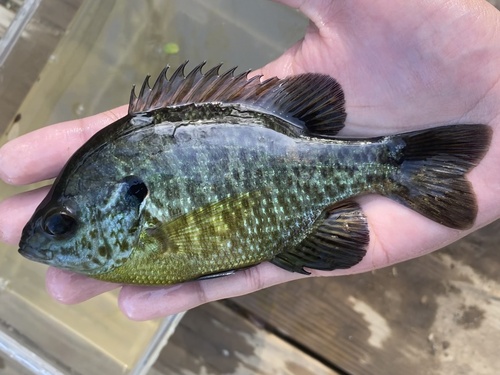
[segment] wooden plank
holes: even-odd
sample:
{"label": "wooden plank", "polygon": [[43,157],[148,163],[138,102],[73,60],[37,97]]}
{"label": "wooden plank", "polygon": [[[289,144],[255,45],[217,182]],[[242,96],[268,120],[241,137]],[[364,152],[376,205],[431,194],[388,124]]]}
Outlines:
{"label": "wooden plank", "polygon": [[187,375],[202,374],[274,375],[278,374],[297,375],[333,375],[337,373],[276,336],[254,325],[228,308],[219,303],[212,303],[188,312],[179,325],[148,375],[171,374]]}
{"label": "wooden plank", "polygon": [[463,373],[490,374],[500,367],[497,345],[500,340],[500,285],[498,278],[500,259],[498,244],[500,220],[441,251],[392,267],[367,274],[333,278],[317,278],[293,282],[235,299],[234,302],[258,319],[271,325],[284,335],[296,340],[329,363],[352,374],[459,374]]}

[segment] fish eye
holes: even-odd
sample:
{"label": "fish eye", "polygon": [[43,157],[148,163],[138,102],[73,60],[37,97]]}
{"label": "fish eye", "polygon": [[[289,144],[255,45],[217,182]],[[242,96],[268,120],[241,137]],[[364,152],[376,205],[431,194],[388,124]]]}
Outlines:
{"label": "fish eye", "polygon": [[44,217],[42,221],[42,227],[45,233],[54,236],[59,236],[70,233],[75,229],[77,223],[75,218],[68,212],[60,209],[49,211]]}

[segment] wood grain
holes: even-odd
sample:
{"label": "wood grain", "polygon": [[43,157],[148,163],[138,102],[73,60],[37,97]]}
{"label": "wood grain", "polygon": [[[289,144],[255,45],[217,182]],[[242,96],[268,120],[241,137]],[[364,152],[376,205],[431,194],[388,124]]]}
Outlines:
{"label": "wood grain", "polygon": [[289,375],[334,375],[338,373],[322,364],[280,338],[253,324],[232,311],[220,303],[213,303],[188,312],[164,349],[149,375],[168,374],[190,375],[203,374],[274,375],[278,374]]}

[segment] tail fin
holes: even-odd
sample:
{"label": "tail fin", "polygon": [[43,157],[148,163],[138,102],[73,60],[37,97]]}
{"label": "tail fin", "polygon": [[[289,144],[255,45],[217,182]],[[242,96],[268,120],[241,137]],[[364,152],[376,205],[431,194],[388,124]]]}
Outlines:
{"label": "tail fin", "polygon": [[492,131],[489,126],[478,124],[469,124],[465,125],[453,125],[407,133],[395,138],[396,143],[400,145],[402,140],[405,145],[399,154],[400,172],[396,187],[389,195],[389,197],[431,219],[448,227],[459,229],[468,229],[473,225],[477,214],[477,205],[474,192],[470,183],[465,177],[466,173],[476,166],[485,154],[491,141]]}

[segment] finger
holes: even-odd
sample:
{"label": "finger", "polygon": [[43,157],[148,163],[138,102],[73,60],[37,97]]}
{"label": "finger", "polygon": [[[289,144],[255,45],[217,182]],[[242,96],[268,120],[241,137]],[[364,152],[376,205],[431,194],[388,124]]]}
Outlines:
{"label": "finger", "polygon": [[25,224],[26,224],[36,208],[47,194],[50,187],[44,187],[35,190],[19,194],[0,202],[0,241],[10,244],[17,245],[19,242],[22,230]]}
{"label": "finger", "polygon": [[[337,276],[365,272],[384,267],[428,253],[456,240],[467,233],[465,232],[448,228],[433,222],[409,209],[387,199],[378,197],[363,197],[360,201],[369,223],[370,233],[370,243],[365,256],[360,263],[349,269],[330,271],[309,270],[313,276]],[[304,275],[289,272],[268,263],[264,263],[227,277],[191,282],[170,287],[155,287],[123,286],[119,296],[119,305],[123,312],[132,320],[146,320],[178,313],[208,302],[242,295],[274,285],[304,277]]]}
{"label": "finger", "polygon": [[118,288],[121,285],[114,283],[104,282],[71,272],[49,267],[46,274],[46,289],[51,296],[58,301],[65,304],[74,304],[82,302],[108,291]]}
{"label": "finger", "polygon": [[[443,227],[391,201],[374,197],[367,197],[360,200],[369,219],[371,239],[367,254],[361,262],[350,269],[328,272],[311,270],[313,275],[322,276],[344,275],[368,271],[422,255],[453,241],[462,236],[463,232]],[[123,286],[119,296],[119,305],[123,312],[132,320],[148,320],[181,312],[211,301],[242,295],[277,284],[305,277],[299,274],[286,271],[268,263],[264,263],[255,267],[240,271],[231,276],[214,279],[197,281],[166,287]],[[101,282],[69,272],[50,268],[47,274],[47,289],[52,296],[63,303],[78,303],[117,287],[117,284]],[[394,222],[399,223],[395,231]]]}
{"label": "finger", "polygon": [[231,297],[239,296],[277,284],[305,277],[306,276],[286,271],[268,263],[264,263],[254,267],[239,271],[233,275],[219,278],[195,281],[168,287],[151,287],[123,286],[119,296],[119,306],[127,317],[134,320],[147,320],[170,315],[187,310],[208,302]]}
{"label": "finger", "polygon": [[435,222],[387,198],[376,196],[367,196],[358,199],[368,220],[370,235],[370,242],[366,256],[360,263],[345,272],[349,274],[366,272],[385,267],[429,253],[443,247],[465,235],[466,232],[446,227]]}
{"label": "finger", "polygon": [[[342,20],[342,16],[349,2],[322,0],[313,0],[309,1],[297,0],[274,0],[299,11],[310,20],[310,24],[306,31],[304,39],[299,41],[278,58],[260,69],[256,70],[256,74],[261,74],[268,78],[275,76],[282,77],[298,74],[312,72],[329,74],[336,76],[337,62],[343,59],[342,53],[344,42],[339,35],[337,24],[345,24],[345,19],[341,22],[336,21]],[[337,58],[325,60],[322,53],[326,50],[330,50],[335,51]],[[302,56],[299,62],[297,56]]]}
{"label": "finger", "polygon": [[0,178],[7,183],[16,185],[27,184],[55,177],[68,159],[80,146],[99,130],[115,121],[126,114],[126,105],[97,115],[81,119],[74,120],[45,127],[24,135],[9,142],[0,149]]}

